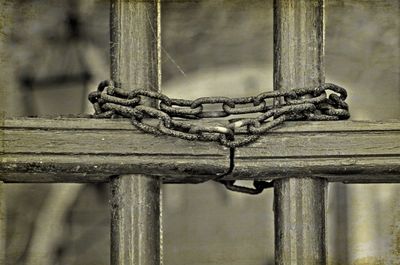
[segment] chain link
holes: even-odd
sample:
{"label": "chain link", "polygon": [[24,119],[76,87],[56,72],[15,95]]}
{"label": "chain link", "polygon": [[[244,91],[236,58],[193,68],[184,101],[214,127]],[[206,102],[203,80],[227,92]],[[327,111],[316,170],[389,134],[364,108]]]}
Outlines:
{"label": "chain link", "polygon": [[[295,89],[264,92],[256,96],[234,98],[222,97],[204,97],[193,100],[175,99],[158,92],[140,89],[128,91],[115,86],[113,81],[107,80],[99,84],[97,90],[89,94],[88,99],[93,105],[95,111],[94,118],[100,118],[125,117],[130,119],[134,126],[145,132],[157,135],[166,135],[192,141],[201,141],[216,142],[228,148],[235,148],[244,146],[254,142],[269,131],[286,121],[307,120],[344,120],[350,117],[348,105],[345,101],[347,94],[345,89],[334,84],[327,83],[314,87],[297,88]],[[272,186],[271,182],[253,181],[254,189],[234,185],[234,181],[218,180],[230,190],[253,194],[258,194],[264,189]],[[241,117],[230,121],[226,126],[216,125],[206,125],[192,124],[190,120],[208,118],[219,118],[237,115],[244,115],[258,113],[255,117]],[[145,98],[158,101],[159,108],[141,105]],[[154,125],[144,122],[148,116],[159,120],[158,124]],[[219,110],[206,110],[205,105],[219,106]]]}

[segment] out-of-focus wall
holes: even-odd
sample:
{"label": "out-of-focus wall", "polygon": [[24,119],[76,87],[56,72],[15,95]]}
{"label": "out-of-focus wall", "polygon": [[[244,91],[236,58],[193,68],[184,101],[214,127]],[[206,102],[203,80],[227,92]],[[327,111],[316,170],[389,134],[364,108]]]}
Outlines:
{"label": "out-of-focus wall", "polygon": [[[326,21],[327,25],[326,40],[326,65],[327,81],[337,82],[348,88],[352,119],[357,120],[373,120],[400,119],[400,1],[342,1],[327,1],[327,8]],[[400,184],[354,185],[331,185],[330,202],[330,217],[328,236],[330,251],[330,260],[335,264],[400,264],[400,205],[398,201],[400,194]]]}
{"label": "out-of-focus wall", "polygon": [[[265,90],[272,90],[272,0],[208,0],[204,1],[164,1],[162,13],[162,35],[163,88],[167,95],[185,98],[216,95],[234,96],[253,95]],[[215,182],[196,185],[164,185],[164,261],[166,265],[222,265],[273,264],[273,230],[272,190],[267,190],[262,195],[250,196],[229,192]],[[386,119],[399,118],[400,109],[399,53],[400,9],[398,0],[373,1],[351,0],[326,0],[326,81],[338,83],[348,89],[352,119]],[[8,219],[8,264],[26,264],[26,259],[33,264],[108,264],[109,220],[107,185],[62,188],[63,185],[7,185]],[[330,264],[400,264],[400,207],[397,201],[400,189],[399,184],[359,185],[330,184],[328,212],[328,255]],[[63,64],[54,59],[42,60],[49,48],[45,32],[55,32],[57,36],[63,34],[63,23],[69,1],[42,0],[19,2],[2,0],[0,11],[1,66],[0,83],[5,85],[8,115],[28,115],[23,110],[24,94],[15,80],[22,71],[33,71],[39,75],[56,72],[55,65],[66,71],[77,71],[79,63]],[[93,76],[88,86],[95,90],[95,83],[108,77],[107,38],[108,4],[104,1],[83,1],[76,1],[84,18],[82,22],[91,41],[82,46],[83,55]],[[83,86],[71,85],[54,90],[35,92],[33,99],[42,107],[37,114],[83,112],[82,104],[73,100],[82,96]],[[53,238],[53,244],[47,243],[49,252],[32,244],[41,235],[36,232],[45,226],[36,221],[48,216],[64,226]],[[60,48],[54,49],[53,56],[63,55],[63,43]],[[68,97],[71,101],[62,100],[61,92]],[[21,35],[18,43],[10,37]]]}

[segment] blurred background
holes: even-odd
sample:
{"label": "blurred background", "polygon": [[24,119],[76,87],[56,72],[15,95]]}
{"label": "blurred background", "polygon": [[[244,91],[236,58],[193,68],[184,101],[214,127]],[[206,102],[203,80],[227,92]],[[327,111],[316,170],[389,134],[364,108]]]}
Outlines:
{"label": "blurred background", "polygon": [[[109,3],[104,0],[14,0],[0,0],[0,79],[2,107],[8,116],[19,116],[93,113],[86,96],[102,80],[109,78]],[[231,96],[254,95],[272,88],[272,22],[272,0],[225,0],[179,1],[166,1],[162,6],[162,53],[163,91],[171,97],[190,98],[218,95]],[[272,190],[265,190],[262,195],[252,196],[229,192],[216,182],[194,185],[163,185],[164,265],[274,265],[274,251],[273,204]],[[59,264],[96,265],[109,264],[110,218],[108,205],[109,193],[108,184],[5,184],[7,228],[6,264],[48,265]],[[348,88],[352,120],[379,120],[398,119],[400,115],[400,17],[400,2],[396,0],[326,0],[326,80]],[[328,259],[330,265],[400,264],[400,184],[344,184],[329,184],[328,223]]]}

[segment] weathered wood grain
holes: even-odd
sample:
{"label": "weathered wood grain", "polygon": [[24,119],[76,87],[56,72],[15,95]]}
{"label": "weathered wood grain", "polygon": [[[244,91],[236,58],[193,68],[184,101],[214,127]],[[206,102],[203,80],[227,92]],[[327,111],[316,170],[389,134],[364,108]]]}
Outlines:
{"label": "weathered wood grain", "polygon": [[274,185],[274,198],[275,230],[277,234],[275,234],[275,255],[276,264],[325,264],[326,256],[325,243],[325,234],[326,216],[325,218],[326,191],[327,181],[319,178],[314,179],[308,178],[286,178],[276,182]]}
{"label": "weathered wood grain", "polygon": [[160,227],[161,209],[161,196],[160,183],[159,179],[141,175],[123,175],[115,178],[111,183],[111,211],[112,215],[111,236],[112,241],[111,248],[111,256],[112,264],[152,265],[160,264],[160,243],[161,231]]}
{"label": "weathered wood grain", "polygon": [[[229,170],[229,150],[215,143],[193,142],[166,136],[155,136],[143,133],[134,128],[127,119],[117,120],[107,120],[76,118],[45,119],[39,118],[19,118],[5,120],[2,130],[4,151],[1,156],[0,165],[0,180],[8,182],[106,182],[111,175],[128,174],[149,174],[161,178],[166,182],[178,182],[183,183],[205,181]],[[265,135],[255,143],[235,150],[234,169],[227,179],[275,179],[285,177],[297,177],[300,171],[311,177],[322,177],[332,181],[359,182],[400,182],[400,121],[377,122],[367,121],[342,121],[338,122],[288,122]],[[202,123],[210,121],[197,121]]]}
{"label": "weathered wood grain", "polygon": [[[305,167],[299,170],[294,178],[277,180],[274,184],[275,234],[275,264],[319,265],[326,264],[325,213],[325,207],[326,180],[310,178]],[[324,0],[274,0],[274,90],[288,89],[311,86],[316,86],[324,82],[324,66],[323,62],[324,48]],[[309,134],[305,137],[298,136],[294,139],[300,140],[303,144],[297,146],[296,150],[286,150],[284,146],[293,146],[290,138],[282,139],[280,151],[282,155],[288,158],[295,157],[302,158],[302,154],[306,153],[318,160],[317,153],[312,149],[307,149],[308,143],[312,141],[314,149],[319,147],[321,153],[328,152],[327,157],[336,151],[331,151],[330,146],[325,147],[323,138],[317,139],[320,135],[316,138]],[[276,146],[264,145],[263,152],[267,156],[269,148],[276,148]]]}
{"label": "weathered wood grain", "polygon": [[5,258],[6,246],[6,214],[5,209],[6,211],[5,204],[4,188],[4,184],[1,180],[0,183],[0,264],[5,264],[6,262]]}
{"label": "weathered wood grain", "polygon": [[111,77],[121,87],[127,89],[146,89],[156,91],[160,91],[161,75],[161,46],[160,15],[157,10],[160,4],[158,0],[141,0],[127,1],[113,0],[111,3],[110,27],[111,39],[110,53],[111,57]]}
{"label": "weathered wood grain", "polygon": [[197,142],[191,142],[171,137],[158,137],[143,133],[134,128],[127,119],[119,120],[75,119],[58,119],[20,118],[18,119],[5,120],[2,130],[4,151],[0,164],[1,179],[10,182],[92,182],[107,181],[111,175],[130,174],[150,174],[162,177],[166,182],[180,180],[191,182],[208,179],[217,176],[214,174],[227,172],[229,168],[229,150],[211,143]]}
{"label": "weathered wood grain", "polygon": [[[111,179],[112,196],[111,194],[111,265],[158,265],[162,264],[161,227],[161,178],[140,174],[134,175],[121,175]],[[111,29],[111,78],[124,89],[143,89],[160,91],[161,76],[160,31],[160,4],[159,0],[149,1],[136,0],[132,1],[120,0],[112,0],[111,5]],[[156,100],[144,100],[144,104],[156,107]],[[147,141],[147,146],[142,149],[149,149],[157,141]],[[122,134],[114,131],[113,135],[117,138]],[[141,140],[133,138],[135,142]]]}
{"label": "weathered wood grain", "polygon": [[[399,182],[400,142],[399,130],[392,127],[396,122],[381,123],[344,121],[346,122],[326,122],[326,129],[316,128],[317,124],[311,122],[302,124],[292,123],[285,125],[285,132],[279,130],[272,132],[252,145],[236,150],[235,159],[235,169],[233,173],[233,177],[239,176],[245,172],[255,178],[264,178],[268,175],[271,179],[281,177],[296,177],[300,171],[312,177],[323,177],[331,181],[364,182],[378,182],[382,180],[389,182]],[[303,127],[296,132],[293,130]],[[308,124],[310,129],[305,128]]]}
{"label": "weathered wood grain", "polygon": [[324,0],[302,0],[298,1],[290,0],[274,0],[274,90],[289,89],[299,87],[316,86],[325,81],[324,78],[324,24],[323,26],[324,14]]}

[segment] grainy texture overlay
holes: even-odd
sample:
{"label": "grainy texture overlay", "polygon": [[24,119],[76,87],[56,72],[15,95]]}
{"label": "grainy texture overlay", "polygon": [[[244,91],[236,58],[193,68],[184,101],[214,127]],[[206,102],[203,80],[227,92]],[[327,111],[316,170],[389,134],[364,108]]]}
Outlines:
{"label": "grainy texture overlay", "polygon": [[[125,174],[144,173],[163,178],[165,182],[202,182],[228,172],[230,164],[230,150],[214,143],[188,141],[166,136],[154,136],[150,134],[144,134],[133,127],[128,120],[109,120],[74,118],[46,119],[40,118],[17,118],[6,120],[3,128],[5,153],[0,165],[1,180],[11,182],[104,182],[117,171]],[[391,122],[341,121],[332,126],[332,122],[288,122],[283,126],[272,131],[252,145],[236,149],[234,157],[234,170],[225,178],[232,179],[274,179],[280,177],[296,176],[301,169],[309,176],[316,177],[322,175],[331,181],[366,182],[399,182],[400,162],[400,123],[395,121]]]}
{"label": "grainy texture overlay", "polygon": [[[274,184],[275,247],[275,263],[279,265],[290,264],[307,265],[327,264],[325,225],[326,221],[326,203],[325,199],[327,190],[326,180],[310,178],[306,171],[301,169],[294,178],[276,180]],[[274,90],[287,89],[320,85],[325,81],[324,64],[324,34],[325,30],[324,19],[324,0],[274,0]]]}
{"label": "grainy texture overlay", "polygon": [[[318,223],[323,199],[327,212],[327,264],[332,265],[400,264],[400,245],[399,122],[387,119],[398,119],[400,114],[399,21],[400,3],[394,0],[325,0],[326,47],[315,45],[319,34],[281,34],[281,49],[286,51],[282,62],[293,60],[298,65],[286,65],[287,72],[280,72],[282,87],[290,88],[291,75],[297,75],[299,85],[310,81],[304,70],[316,73],[311,81],[324,80],[323,69],[309,69],[325,61],[326,81],[347,88],[352,121],[341,122],[290,122],[270,132],[252,145],[236,149],[232,158],[229,150],[214,144],[190,142],[168,137],[155,137],[138,132],[127,120],[98,120],[82,118],[43,118],[48,115],[93,113],[87,95],[100,81],[110,78],[110,62],[114,65],[113,77],[123,84],[126,78],[132,84],[124,87],[159,90],[161,75],[155,61],[162,64],[163,93],[171,97],[193,99],[206,96],[238,97],[255,95],[273,89],[273,0],[170,0],[162,1],[162,44],[158,40],[160,24],[154,25],[154,9],[115,8],[120,16],[137,9],[136,17],[150,24],[127,18],[128,32],[121,20],[113,20],[112,46],[114,57],[110,60],[110,3],[105,0],[46,0],[24,1],[0,0],[0,106],[8,117],[37,115],[42,118],[0,118],[1,161],[0,168],[7,222],[5,250],[6,265],[110,265],[111,202],[120,225],[140,221],[150,223],[156,219],[137,215],[138,211],[157,216],[157,207],[159,181],[151,178],[162,179],[163,183],[205,183],[193,185],[162,185],[164,265],[274,265],[274,237],[273,188],[255,196],[230,192],[210,178],[229,172],[225,179],[290,179],[276,190],[276,197],[286,199],[288,195],[297,199],[280,201],[283,211],[276,214],[294,221]],[[300,33],[322,13],[306,16],[300,12],[291,12],[290,18],[282,19],[280,25]],[[119,241],[157,233],[138,225],[125,237],[123,226],[113,226]],[[63,82],[54,77],[79,74],[85,69],[91,78],[89,83]],[[292,241],[290,257],[304,260],[306,247]],[[325,198],[320,188],[309,182],[324,177],[329,183]],[[118,255],[123,258],[142,251],[139,243],[135,248],[119,249]],[[296,241],[305,240],[306,229],[285,233]],[[304,8],[305,1],[281,1],[295,8]],[[51,86],[44,87],[42,80],[59,80]],[[145,209],[125,205],[138,200]],[[150,181],[131,181],[140,174]],[[326,55],[323,61],[316,49],[325,49]],[[27,75],[39,82],[25,84]],[[129,177],[114,178],[117,171]],[[316,207],[313,215],[307,208]],[[110,175],[115,185],[110,188]],[[251,182],[237,181],[242,186]]]}
{"label": "grainy texture overlay", "polygon": [[[162,264],[161,225],[161,179],[147,176],[142,171],[140,175],[121,175],[119,171],[117,176],[111,180],[111,265],[157,265]],[[111,5],[111,78],[126,89],[144,88],[150,90],[160,91],[161,72],[160,57],[160,6],[159,1],[138,1],[112,0]],[[156,102],[146,102],[154,107]],[[146,166],[140,162],[140,167]],[[133,139],[135,143],[139,139]]]}

